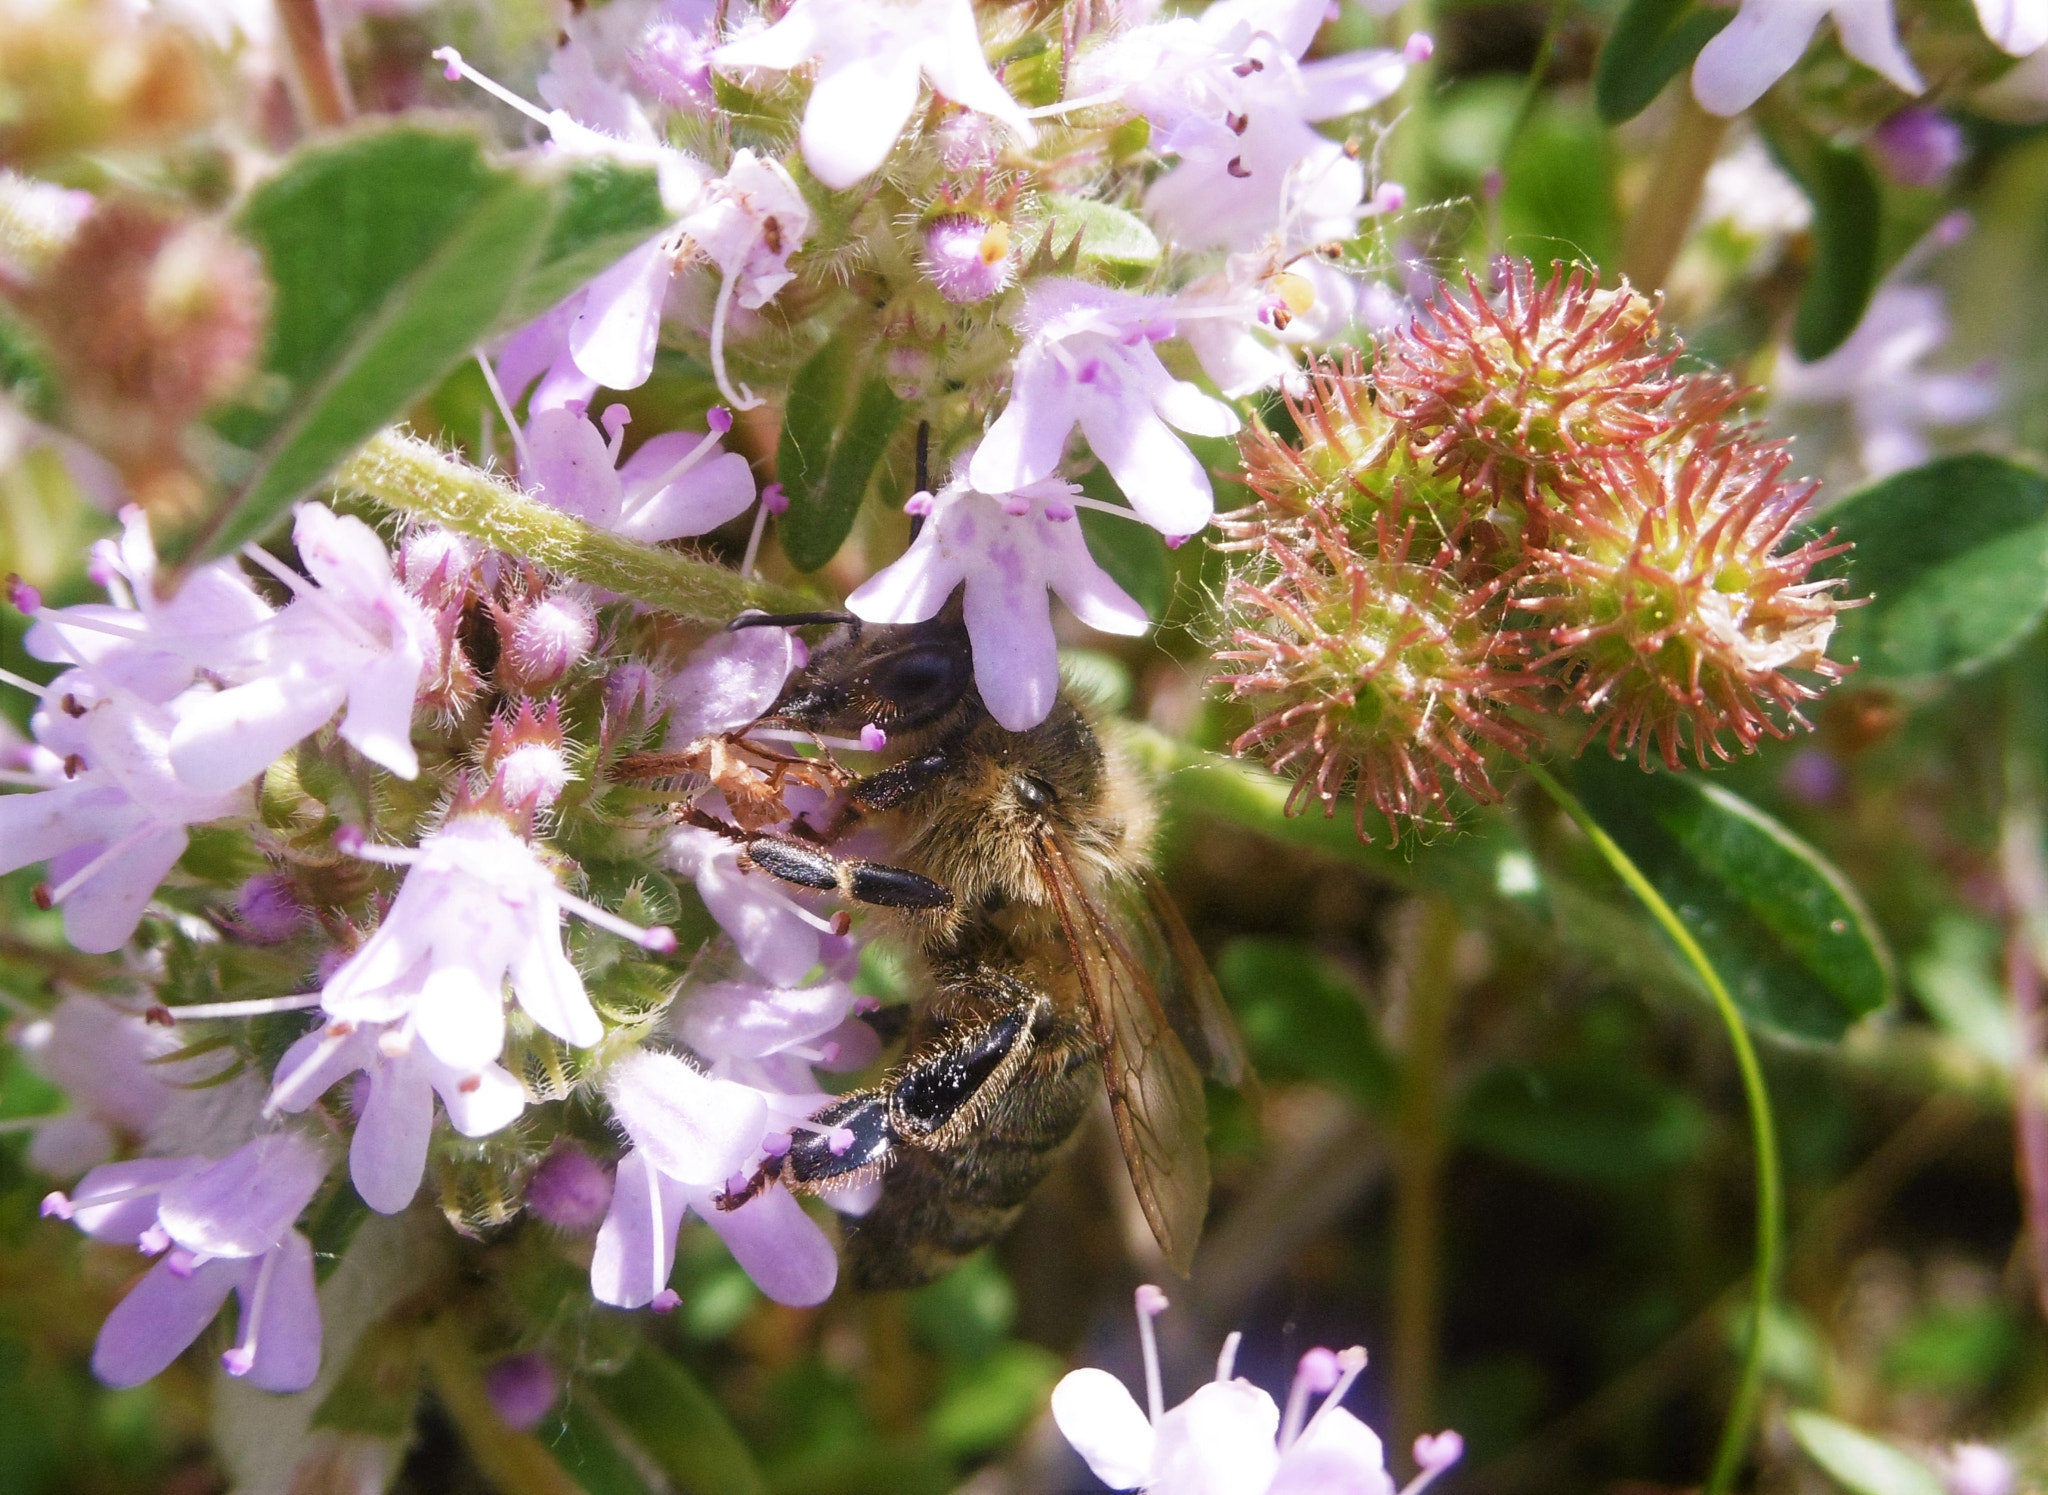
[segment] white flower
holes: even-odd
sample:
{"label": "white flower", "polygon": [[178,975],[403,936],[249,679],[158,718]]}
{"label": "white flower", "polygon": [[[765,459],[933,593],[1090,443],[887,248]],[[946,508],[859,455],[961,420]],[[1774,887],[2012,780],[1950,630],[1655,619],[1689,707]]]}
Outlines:
{"label": "white flower", "polygon": [[51,704],[36,716],[37,738],[66,758],[67,777],[40,792],[0,797],[0,873],[48,860],[55,885],[42,897],[63,909],[66,938],[83,952],[104,953],[119,949],[132,934],[152,894],[189,845],[187,826],[250,813],[254,802],[245,785],[233,784],[220,791],[195,789],[172,769],[173,710],[118,687],[95,690],[87,670],[58,677]]}
{"label": "white flower", "polygon": [[334,1021],[303,1036],[280,1060],[273,1075],[272,1107],[287,1112],[302,1111],[341,1078],[362,1071],[367,1092],[356,1118],[350,1146],[351,1179],[359,1195],[373,1210],[395,1214],[410,1205],[422,1179],[432,1130],[435,1095],[439,1094],[454,1129],[468,1138],[492,1134],[519,1118],[527,1098],[518,1080],[498,1064],[486,1063],[466,1071],[444,1064],[416,1038],[410,1020],[388,1025]]}
{"label": "white flower", "polygon": [[1699,219],[1706,223],[1724,223],[1748,239],[1773,240],[1804,231],[1812,222],[1812,205],[1802,189],[1777,165],[1759,139],[1746,134],[1735,148],[1715,161],[1706,176]]}
{"label": "white flower", "polygon": [[428,660],[440,656],[432,619],[395,576],[388,551],[372,530],[357,518],[337,516],[320,503],[298,507],[293,541],[312,582],[253,550],[294,591],[295,599],[267,627],[263,663],[217,692],[195,691],[180,700],[169,752],[180,779],[194,788],[219,792],[244,783],[345,706],[339,735],[366,757],[404,778],[414,777],[419,767],[410,738],[413,707]]}
{"label": "white flower", "polygon": [[331,1018],[350,1023],[403,1023],[410,1018],[413,1033],[437,1062],[464,1075],[478,1073],[501,1054],[505,1035],[504,984],[509,974],[514,998],[537,1025],[572,1045],[589,1048],[605,1032],[562,945],[562,917],[569,909],[652,950],[673,950],[675,937],[665,929],[642,930],[565,892],[530,844],[494,813],[458,812],[413,851],[348,843],[359,857],[408,866],[407,876],[377,932],[323,985],[320,1004]]}
{"label": "white flower", "polygon": [[2048,45],[2048,0],[1976,0],[1976,10],[1985,33],[1999,48],[2014,57],[2028,57]]}
{"label": "white flower", "polygon": [[808,236],[811,216],[798,188],[779,162],[756,157],[750,149],[737,150],[726,174],[709,185],[698,207],[680,219],[678,230],[719,269],[721,277],[710,332],[711,363],[721,393],[739,409],[753,408],[762,402],[744,387],[734,387],[726,372],[723,355],[725,327],[732,302],[753,310],[765,305],[793,277],[786,264]]}
{"label": "white flower", "polygon": [[[1239,1335],[1228,1336],[1214,1379],[1170,1411],[1164,1408],[1152,1318],[1168,1305],[1157,1288],[1144,1286],[1137,1293],[1150,1416],[1120,1382],[1101,1370],[1083,1369],[1067,1374],[1052,1391],[1051,1411],[1063,1435],[1102,1482],[1117,1490],[1140,1489],[1166,1495],[1395,1495],[1378,1436],[1338,1404],[1365,1366],[1365,1351],[1312,1349],[1301,1360],[1284,1415],[1264,1390],[1231,1375]],[[1422,1471],[1401,1495],[1416,1495],[1462,1455],[1462,1438],[1450,1432],[1418,1438],[1413,1451]]]}
{"label": "white flower", "polygon": [[1738,15],[1705,45],[1695,62],[1692,75],[1692,92],[1702,107],[1715,114],[1732,117],[1751,106],[1798,62],[1822,20],[1832,16],[1845,52],[1910,94],[1920,94],[1925,86],[1899,39],[1891,0],[1742,0]]}
{"label": "white flower", "polygon": [[1043,721],[1058,694],[1058,660],[1048,595],[1057,595],[1087,626],[1118,635],[1140,636],[1150,624],[1146,614],[1090,556],[1076,514],[1077,488],[1050,478],[1009,494],[989,495],[958,481],[931,499],[927,520],[904,555],[861,585],[847,598],[847,609],[869,622],[892,624],[920,623],[936,615],[957,587],[965,586],[965,621],[971,641],[977,687],[992,716],[1009,731],[1023,731]]}
{"label": "white flower", "polygon": [[1839,404],[1846,407],[1858,432],[1860,462],[1867,476],[1878,477],[1921,464],[1933,453],[1927,428],[1969,424],[1990,417],[1999,407],[2002,392],[1996,370],[1986,367],[1946,374],[1926,370],[1920,365],[1947,341],[1950,330],[1943,292],[1936,286],[1892,281],[1880,286],[1862,320],[1841,347],[1812,365],[1786,352],[1773,385],[1777,399],[1789,405]]}
{"label": "white flower", "polygon": [[1365,169],[1342,145],[1312,129],[1312,123],[1358,113],[1392,97],[1406,77],[1404,53],[1370,48],[1307,64],[1299,61],[1329,12],[1321,0],[1220,0],[1195,17],[1181,17],[1138,27],[1077,61],[1072,89],[1080,97],[1113,94],[1152,122],[1154,148],[1179,160],[1148,192],[1145,206],[1153,221],[1187,246],[1251,247],[1276,230],[1306,241],[1350,238],[1364,209]]}
{"label": "white flower", "polygon": [[1032,285],[1016,323],[1026,342],[1016,362],[1010,401],[984,438],[968,466],[968,482],[982,494],[1016,494],[1056,474],[1068,436],[1077,424],[1141,518],[1171,538],[1203,529],[1213,513],[1213,492],[1206,470],[1170,427],[1200,436],[1227,436],[1241,425],[1229,406],[1166,371],[1153,344],[1177,332],[1170,303],[1070,280],[1054,279]]}
{"label": "white flower", "polygon": [[917,104],[920,73],[945,99],[1007,124],[1028,145],[1037,133],[1024,112],[993,77],[983,54],[971,0],[796,0],[778,21],[763,31],[728,42],[713,57],[720,69],[762,68],[785,71],[816,61],[818,74],[800,128],[800,143],[806,163],[821,182],[836,190],[851,187],[881,166]]}

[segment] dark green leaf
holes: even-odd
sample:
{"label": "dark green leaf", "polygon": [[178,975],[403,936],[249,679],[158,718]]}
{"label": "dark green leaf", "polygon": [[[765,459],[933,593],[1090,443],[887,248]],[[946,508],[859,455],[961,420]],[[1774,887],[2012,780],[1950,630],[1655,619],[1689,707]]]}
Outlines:
{"label": "dark green leaf", "polygon": [[850,387],[856,371],[858,329],[846,328],[805,364],[792,387],[777,470],[791,505],[779,522],[778,534],[785,554],[801,570],[814,570],[830,561],[851,530],[871,478],[908,407],[884,379],[875,378]]}
{"label": "dark green leaf", "polygon": [[1974,671],[1996,660],[2034,631],[2048,605],[2048,479],[2031,467],[1979,453],[1943,458],[1876,482],[1829,508],[1817,527],[1832,527],[1856,548],[1830,568],[1849,577],[1852,591],[1870,596],[1869,604],[1843,613],[1835,654],[1859,661],[1859,678],[1882,680]]}
{"label": "dark green leaf", "polygon": [[756,1495],[765,1488],[750,1452],[714,1398],[679,1364],[649,1345],[621,1373],[593,1382],[600,1401],[685,1495]]}
{"label": "dark green leaf", "polygon": [[[1090,553],[1119,586],[1155,620],[1163,617],[1171,597],[1172,573],[1169,553],[1159,532],[1134,520],[1082,507],[1077,514]],[[1086,495],[1107,502],[1121,502],[1121,494],[1106,468],[1096,466],[1083,475],[1080,485]]]}
{"label": "dark green leaf", "polygon": [[1902,1451],[1847,1424],[1808,1409],[1790,1412],[1788,1422],[1798,1443],[1835,1481],[1856,1495],[1942,1495],[1943,1484],[1926,1465]]}
{"label": "dark green leaf", "polygon": [[1601,49],[1595,69],[1595,100],[1602,119],[1616,125],[1634,117],[1650,104],[1673,76],[1690,65],[1704,45],[1733,18],[1733,10],[1697,4],[1695,0],[1629,0]]}
{"label": "dark green leaf", "polygon": [[534,1429],[534,1435],[586,1495],[657,1495],[626,1452],[621,1449],[604,1420],[585,1404],[570,1399]]}
{"label": "dark green leaf", "polygon": [[1232,942],[1222,952],[1215,972],[1247,1043],[1255,1070],[1270,1079],[1314,1079],[1346,1092],[1377,1111],[1391,1106],[1396,1086],[1395,1064],[1381,1040],[1358,987],[1303,942],[1249,937]]}
{"label": "dark green leaf", "polygon": [[205,553],[219,554],[263,533],[352,450],[433,386],[483,338],[537,312],[660,226],[661,212],[651,173],[585,163],[567,170],[500,167],[487,162],[479,140],[464,132],[386,128],[321,142],[302,151],[250,197],[237,226],[262,251],[274,290],[272,326],[258,402],[223,413],[222,434],[254,452],[254,472],[203,538]]}
{"label": "dark green leaf", "polygon": [[540,257],[506,311],[507,322],[524,321],[541,314],[642,243],[668,219],[655,172],[607,161],[585,159],[572,164],[557,188],[558,204]]}
{"label": "dark green leaf", "polygon": [[1481,1075],[1463,1100],[1459,1122],[1461,1136],[1492,1153],[1561,1176],[1590,1182],[1624,1184],[1655,1175],[1692,1159],[1706,1138],[1706,1119],[1691,1099],[1630,1068],[1590,1057],[1542,1066],[1501,1068]]}
{"label": "dark green leaf", "polygon": [[1858,1019],[1885,1004],[1892,990],[1892,963],[1862,902],[1837,869],[1778,822],[1730,792],[1689,774],[1641,773],[1631,764],[1589,757],[1574,775],[1589,809],[1667,900],[1704,950],[1751,1023],[1792,1037],[1833,1041]]}
{"label": "dark green leaf", "polygon": [[1900,1385],[1952,1396],[1967,1395],[1981,1391],[2009,1365],[2023,1344],[2021,1330],[2010,1312],[1994,1299],[1980,1302],[1939,1304],[1931,1306],[1887,1347],[1882,1360],[1886,1378]]}
{"label": "dark green leaf", "polygon": [[1513,143],[1504,165],[1504,184],[1500,200],[1502,230],[1508,249],[1544,265],[1553,259],[1588,260],[1599,266],[1612,265],[1619,247],[1613,185],[1613,156],[1607,132],[1590,107],[1553,97],[1536,110]]}
{"label": "dark green leaf", "polygon": [[1800,359],[1815,361],[1841,346],[1861,319],[1877,284],[1881,259],[1882,202],[1878,182],[1862,152],[1796,129],[1781,129],[1766,135],[1775,154],[1797,180],[1814,206],[1813,258],[1795,315],[1792,344]]}

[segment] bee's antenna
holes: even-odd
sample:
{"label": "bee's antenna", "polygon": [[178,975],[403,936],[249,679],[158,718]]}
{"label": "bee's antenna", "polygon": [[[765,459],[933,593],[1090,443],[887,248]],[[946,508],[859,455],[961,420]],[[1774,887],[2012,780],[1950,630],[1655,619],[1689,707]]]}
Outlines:
{"label": "bee's antenna", "polygon": [[[929,494],[931,490],[929,466],[931,423],[926,419],[919,422],[916,437],[914,478],[916,493]],[[920,514],[912,516],[910,530],[912,540],[916,540],[924,521],[924,516]]]}
{"label": "bee's antenna", "polygon": [[726,631],[738,631],[749,627],[766,626],[792,627],[823,624],[846,625],[858,631],[861,620],[847,611],[821,611],[785,614],[746,613],[734,619],[726,625]]}

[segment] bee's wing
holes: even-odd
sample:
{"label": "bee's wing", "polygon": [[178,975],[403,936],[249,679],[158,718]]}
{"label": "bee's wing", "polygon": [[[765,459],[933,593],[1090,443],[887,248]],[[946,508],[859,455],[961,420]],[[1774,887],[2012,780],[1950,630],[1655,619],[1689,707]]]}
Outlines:
{"label": "bee's wing", "polygon": [[1184,1277],[1189,1272],[1207,1208],[1210,1185],[1202,1072],[1178,1034],[1151,976],[1117,924],[1086,893],[1059,848],[1048,840],[1039,846],[1039,867],[1051,894],[1092,1011],[1107,1092],[1125,1159],[1144,1214],[1171,1265]]}
{"label": "bee's wing", "polygon": [[[1210,1078],[1236,1088],[1250,1076],[1249,1061],[1237,1025],[1196,942],[1159,879],[1147,871],[1124,887],[1125,916],[1122,927],[1132,936],[1134,950],[1148,969],[1158,973],[1157,987],[1165,1013],[1186,1047]],[[1141,938],[1151,949],[1137,948]]]}

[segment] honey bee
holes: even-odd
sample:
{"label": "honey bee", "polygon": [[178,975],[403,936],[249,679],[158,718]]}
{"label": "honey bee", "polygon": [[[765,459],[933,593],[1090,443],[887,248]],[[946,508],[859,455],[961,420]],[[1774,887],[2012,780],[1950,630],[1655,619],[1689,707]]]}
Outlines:
{"label": "honey bee", "polygon": [[[1191,936],[1145,864],[1155,813],[1136,765],[1064,692],[1041,725],[1013,734],[990,717],[975,687],[970,647],[957,600],[928,624],[847,629],[792,678],[760,725],[845,736],[872,722],[887,731],[889,763],[844,785],[841,814],[814,839],[725,827],[758,871],[881,909],[921,957],[929,988],[912,1009],[905,1055],[880,1082],[836,1098],[720,1207],[732,1209],[774,1182],[806,1195],[882,1179],[879,1204],[846,1227],[846,1267],[853,1284],[867,1290],[914,1286],[935,1279],[1008,1226],[1088,1112],[1100,1074],[1137,1197],[1168,1261],[1187,1273],[1209,1200],[1203,1073],[1236,1085],[1245,1075],[1240,1041]],[[895,864],[843,858],[831,848],[855,824],[874,824],[893,835]]]}

